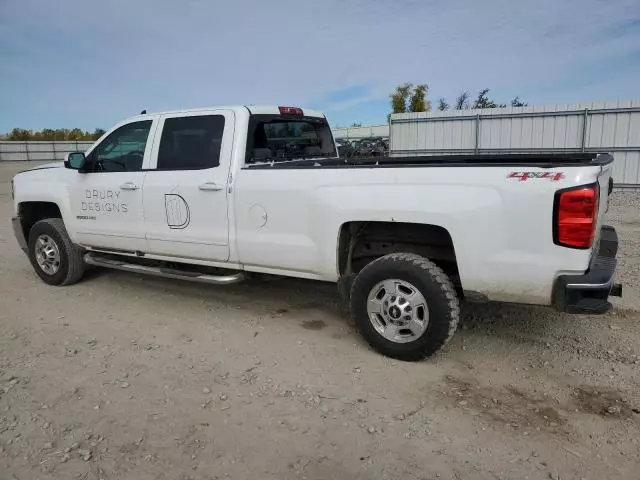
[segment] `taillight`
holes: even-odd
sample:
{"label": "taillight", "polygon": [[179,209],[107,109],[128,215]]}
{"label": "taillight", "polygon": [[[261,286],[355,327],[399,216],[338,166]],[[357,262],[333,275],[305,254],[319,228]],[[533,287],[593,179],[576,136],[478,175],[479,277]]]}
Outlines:
{"label": "taillight", "polygon": [[297,107],[293,107],[279,106],[279,111],[281,115],[286,115],[303,116],[303,111],[302,109]]}
{"label": "taillight", "polygon": [[554,209],[554,243],[567,247],[585,249],[591,247],[594,239],[598,213],[599,193],[599,186],[597,183],[592,185],[563,190],[556,193]]}

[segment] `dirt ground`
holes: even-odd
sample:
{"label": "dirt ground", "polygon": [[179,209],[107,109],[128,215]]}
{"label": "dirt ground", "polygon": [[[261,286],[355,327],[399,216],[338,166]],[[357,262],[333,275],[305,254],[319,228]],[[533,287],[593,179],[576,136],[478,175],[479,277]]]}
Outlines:
{"label": "dirt ground", "polygon": [[625,284],[624,298],[605,316],[567,316],[543,308],[497,305],[463,305],[463,324],[449,345],[434,358],[417,364],[392,361],[372,351],[351,327],[331,285],[286,279],[261,280],[222,288],[98,270],[73,287],[49,287],[38,279],[14,239],[10,225],[11,205],[8,181],[27,164],[0,164],[0,479],[20,479],[280,479],[640,479],[640,194],[616,192],[608,215],[622,238],[619,277]]}

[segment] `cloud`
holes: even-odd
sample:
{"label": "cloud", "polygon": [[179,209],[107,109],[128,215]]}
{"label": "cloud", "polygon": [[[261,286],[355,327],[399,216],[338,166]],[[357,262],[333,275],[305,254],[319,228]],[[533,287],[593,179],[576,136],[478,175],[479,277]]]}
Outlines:
{"label": "cloud", "polygon": [[330,102],[341,102],[350,101],[355,99],[359,99],[365,97],[369,93],[370,89],[368,86],[362,85],[356,85],[348,87],[326,93],[325,99]]}
{"label": "cloud", "polygon": [[338,113],[340,117],[355,111],[362,113],[365,109],[367,105],[379,105],[382,99],[385,98],[382,108],[388,104],[388,94],[378,89],[373,88],[370,86],[357,85],[330,92],[322,98],[312,103],[317,106],[316,108],[324,111],[329,114]]}
{"label": "cloud", "polygon": [[595,81],[585,92],[598,98],[581,98],[586,101],[638,95],[631,79],[637,70],[618,68],[612,72],[598,72],[599,65],[612,67],[611,58],[636,60],[640,41],[640,11],[637,0],[541,0],[526,2],[503,0],[396,1],[366,0],[307,2],[288,0],[183,1],[153,0],[90,2],[83,0],[2,0],[0,19],[0,132],[18,126],[37,129],[47,126],[105,127],[144,108],[150,111],[210,105],[241,104],[275,104],[308,105],[359,121],[384,122],[390,91],[401,82],[429,83],[431,100],[444,96],[451,99],[464,88],[474,92],[487,86],[503,102],[518,94],[531,103],[562,103],[572,83],[584,85],[584,75],[607,79],[599,89]]}

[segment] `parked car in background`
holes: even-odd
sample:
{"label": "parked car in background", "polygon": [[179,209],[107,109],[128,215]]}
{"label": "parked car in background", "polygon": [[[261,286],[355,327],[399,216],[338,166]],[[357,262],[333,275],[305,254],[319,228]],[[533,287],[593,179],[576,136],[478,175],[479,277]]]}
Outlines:
{"label": "parked car in background", "polygon": [[336,139],[335,143],[340,157],[348,157],[352,156],[355,150],[351,142],[347,139]]}
{"label": "parked car in background", "polygon": [[383,156],[388,155],[388,144],[385,144],[383,139],[379,137],[373,137],[371,138],[364,138],[360,140],[355,148],[355,155],[364,157],[379,156]]}

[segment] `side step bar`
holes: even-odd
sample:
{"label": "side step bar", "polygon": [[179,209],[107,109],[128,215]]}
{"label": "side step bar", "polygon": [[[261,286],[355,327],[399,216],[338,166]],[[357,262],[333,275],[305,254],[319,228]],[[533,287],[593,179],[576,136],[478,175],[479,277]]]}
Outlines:
{"label": "side step bar", "polygon": [[123,260],[110,258],[90,252],[84,255],[84,262],[90,265],[155,276],[173,279],[186,280],[195,282],[219,285],[226,285],[240,282],[245,280],[245,275],[242,271],[232,275],[220,276],[206,274],[198,272],[159,267],[155,267],[130,263]]}

